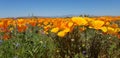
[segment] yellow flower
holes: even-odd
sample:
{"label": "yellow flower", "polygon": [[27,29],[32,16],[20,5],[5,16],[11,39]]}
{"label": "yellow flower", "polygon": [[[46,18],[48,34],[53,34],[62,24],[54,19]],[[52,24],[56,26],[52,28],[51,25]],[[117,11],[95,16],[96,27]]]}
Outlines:
{"label": "yellow flower", "polygon": [[61,31],[60,32],[59,31],[57,35],[60,37],[64,37],[66,33],[67,32]]}
{"label": "yellow flower", "polygon": [[110,34],[114,34],[115,33],[115,29],[111,27],[107,27],[108,32],[106,33]]}
{"label": "yellow flower", "polygon": [[65,32],[70,32],[70,28],[65,28],[67,29],[63,30]]}
{"label": "yellow flower", "polygon": [[68,25],[68,27],[72,27],[73,26],[73,22],[69,22]]}
{"label": "yellow flower", "polygon": [[106,28],[110,31],[114,31],[114,28],[110,27],[108,27]]}
{"label": "yellow flower", "polygon": [[86,18],[78,17],[73,17],[72,20],[74,22],[78,25],[87,25],[89,23],[84,19]]}
{"label": "yellow flower", "polygon": [[115,28],[114,31],[116,33],[120,31],[120,28]]}
{"label": "yellow flower", "polygon": [[55,29],[54,27],[51,31],[51,32],[56,33],[60,30],[59,29],[57,26]]}
{"label": "yellow flower", "polygon": [[18,24],[22,24],[26,21],[23,19],[18,19],[17,22]]}
{"label": "yellow flower", "polygon": [[91,23],[93,24],[91,24],[94,29],[99,29],[103,26],[105,22],[100,20],[96,20]]}
{"label": "yellow flower", "polygon": [[118,24],[112,24],[111,27],[116,28],[118,27]]}
{"label": "yellow flower", "polygon": [[105,25],[109,26],[110,24],[110,22],[106,22]]}
{"label": "yellow flower", "polygon": [[46,21],[42,23],[45,25],[47,25],[49,23]]}
{"label": "yellow flower", "polygon": [[84,19],[89,22],[94,21],[94,19],[86,17]]}
{"label": "yellow flower", "polygon": [[107,27],[103,26],[105,27],[101,27],[100,30],[104,31],[102,32],[107,32]]}
{"label": "yellow flower", "polygon": [[0,28],[4,26],[2,25],[5,23],[1,22],[0,23]]}

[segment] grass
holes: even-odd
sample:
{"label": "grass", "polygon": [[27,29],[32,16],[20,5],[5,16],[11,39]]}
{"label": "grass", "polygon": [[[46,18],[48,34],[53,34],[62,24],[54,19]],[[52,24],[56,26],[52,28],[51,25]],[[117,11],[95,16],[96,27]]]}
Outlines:
{"label": "grass", "polygon": [[[120,39],[117,38],[117,36],[115,36],[108,34],[104,34],[101,30],[97,30],[90,28],[86,27],[86,30],[83,31],[79,30],[82,26],[76,26],[73,30],[72,32],[68,32],[65,37],[58,37],[56,34],[58,33],[53,33],[49,32],[49,34],[45,34],[43,28],[35,26],[34,27],[30,26],[29,27],[25,32],[18,32],[18,30],[14,30],[9,33],[8,34],[12,35],[9,40],[0,40],[0,58],[119,58],[120,56]],[[1,37],[4,33],[4,32],[2,33],[1,31],[0,35]]]}

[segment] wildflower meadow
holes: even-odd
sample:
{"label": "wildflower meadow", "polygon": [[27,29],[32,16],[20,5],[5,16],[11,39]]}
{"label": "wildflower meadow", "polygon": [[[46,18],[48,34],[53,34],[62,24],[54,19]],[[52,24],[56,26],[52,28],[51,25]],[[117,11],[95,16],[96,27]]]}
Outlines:
{"label": "wildflower meadow", "polygon": [[120,56],[120,17],[118,16],[108,16],[90,17],[84,17],[76,16],[74,17],[67,17],[61,18],[57,17],[53,18],[41,18],[37,17],[27,18],[0,18],[0,58],[119,58]]}

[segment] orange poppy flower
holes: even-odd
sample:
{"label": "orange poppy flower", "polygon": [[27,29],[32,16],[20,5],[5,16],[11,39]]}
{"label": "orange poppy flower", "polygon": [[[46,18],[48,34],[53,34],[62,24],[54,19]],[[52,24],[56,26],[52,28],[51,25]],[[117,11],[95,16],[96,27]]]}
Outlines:
{"label": "orange poppy flower", "polygon": [[105,22],[100,20],[96,20],[92,22],[91,21],[91,26],[95,29],[99,29],[103,26]]}

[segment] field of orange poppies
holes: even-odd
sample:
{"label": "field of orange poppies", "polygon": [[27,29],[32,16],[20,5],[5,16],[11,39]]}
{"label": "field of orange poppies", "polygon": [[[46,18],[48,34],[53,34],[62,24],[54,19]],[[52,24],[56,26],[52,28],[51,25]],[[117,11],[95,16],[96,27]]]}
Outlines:
{"label": "field of orange poppies", "polygon": [[16,58],[119,58],[120,56],[120,16],[101,16],[97,17],[79,17],[61,18],[39,18],[35,17],[31,18],[0,18],[0,58],[9,58],[7,57]]}

